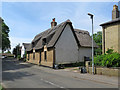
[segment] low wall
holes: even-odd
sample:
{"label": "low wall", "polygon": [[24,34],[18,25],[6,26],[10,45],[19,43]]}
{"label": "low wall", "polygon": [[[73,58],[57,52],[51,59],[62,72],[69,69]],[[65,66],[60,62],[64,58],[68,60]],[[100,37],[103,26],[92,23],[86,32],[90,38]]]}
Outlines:
{"label": "low wall", "polygon": [[[118,77],[119,76],[120,78],[120,68],[108,68],[104,67],[106,68],[100,67],[94,67],[94,70],[95,74],[102,75],[113,76],[117,76]],[[86,68],[88,73],[92,74],[92,67],[89,66],[89,61],[86,65]]]}
{"label": "low wall", "polygon": [[[108,68],[96,67],[94,68],[95,74],[101,75],[114,76],[118,76],[116,77],[120,76],[119,69]],[[92,73],[92,67],[89,67],[89,73],[93,74]]]}

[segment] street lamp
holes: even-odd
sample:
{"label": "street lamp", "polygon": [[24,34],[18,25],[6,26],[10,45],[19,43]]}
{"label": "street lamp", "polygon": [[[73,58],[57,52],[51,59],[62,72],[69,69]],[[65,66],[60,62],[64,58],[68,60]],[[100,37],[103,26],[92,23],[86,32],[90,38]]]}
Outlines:
{"label": "street lamp", "polygon": [[93,15],[89,13],[87,14],[91,17],[92,21],[92,72],[94,76],[94,54],[93,41]]}

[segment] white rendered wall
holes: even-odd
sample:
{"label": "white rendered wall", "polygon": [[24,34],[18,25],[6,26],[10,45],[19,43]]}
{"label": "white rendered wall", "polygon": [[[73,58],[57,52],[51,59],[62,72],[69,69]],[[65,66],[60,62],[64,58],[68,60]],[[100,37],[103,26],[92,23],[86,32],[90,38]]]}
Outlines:
{"label": "white rendered wall", "polygon": [[55,46],[55,63],[58,64],[63,63],[61,64],[66,63],[73,63],[78,61],[78,46],[76,41],[72,32],[69,24],[68,24],[60,37]]}
{"label": "white rendered wall", "polygon": [[22,45],[21,53],[21,57],[22,59],[25,53],[24,45]]}
{"label": "white rendered wall", "polygon": [[92,57],[92,48],[80,47],[79,50],[79,59],[80,61],[84,61],[84,56],[88,57]]}

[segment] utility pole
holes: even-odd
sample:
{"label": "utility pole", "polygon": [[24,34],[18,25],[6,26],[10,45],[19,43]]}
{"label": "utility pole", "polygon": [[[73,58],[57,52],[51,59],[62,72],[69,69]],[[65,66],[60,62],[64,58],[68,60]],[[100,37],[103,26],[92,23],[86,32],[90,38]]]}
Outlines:
{"label": "utility pole", "polygon": [[89,13],[87,14],[91,17],[92,21],[92,73],[94,76],[94,53],[93,40],[93,15]]}

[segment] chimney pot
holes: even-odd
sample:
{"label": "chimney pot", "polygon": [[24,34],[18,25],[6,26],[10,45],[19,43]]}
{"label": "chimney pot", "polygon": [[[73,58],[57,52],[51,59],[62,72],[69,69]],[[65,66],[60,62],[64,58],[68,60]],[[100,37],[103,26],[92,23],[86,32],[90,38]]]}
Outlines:
{"label": "chimney pot", "polygon": [[53,18],[53,22],[55,22],[55,18]]}
{"label": "chimney pot", "polygon": [[115,18],[119,18],[119,13],[118,6],[116,5],[113,6],[112,15],[112,20],[117,19]]}
{"label": "chimney pot", "polygon": [[57,22],[55,22],[55,18],[53,18],[51,24],[51,28],[52,28],[57,25]]}

